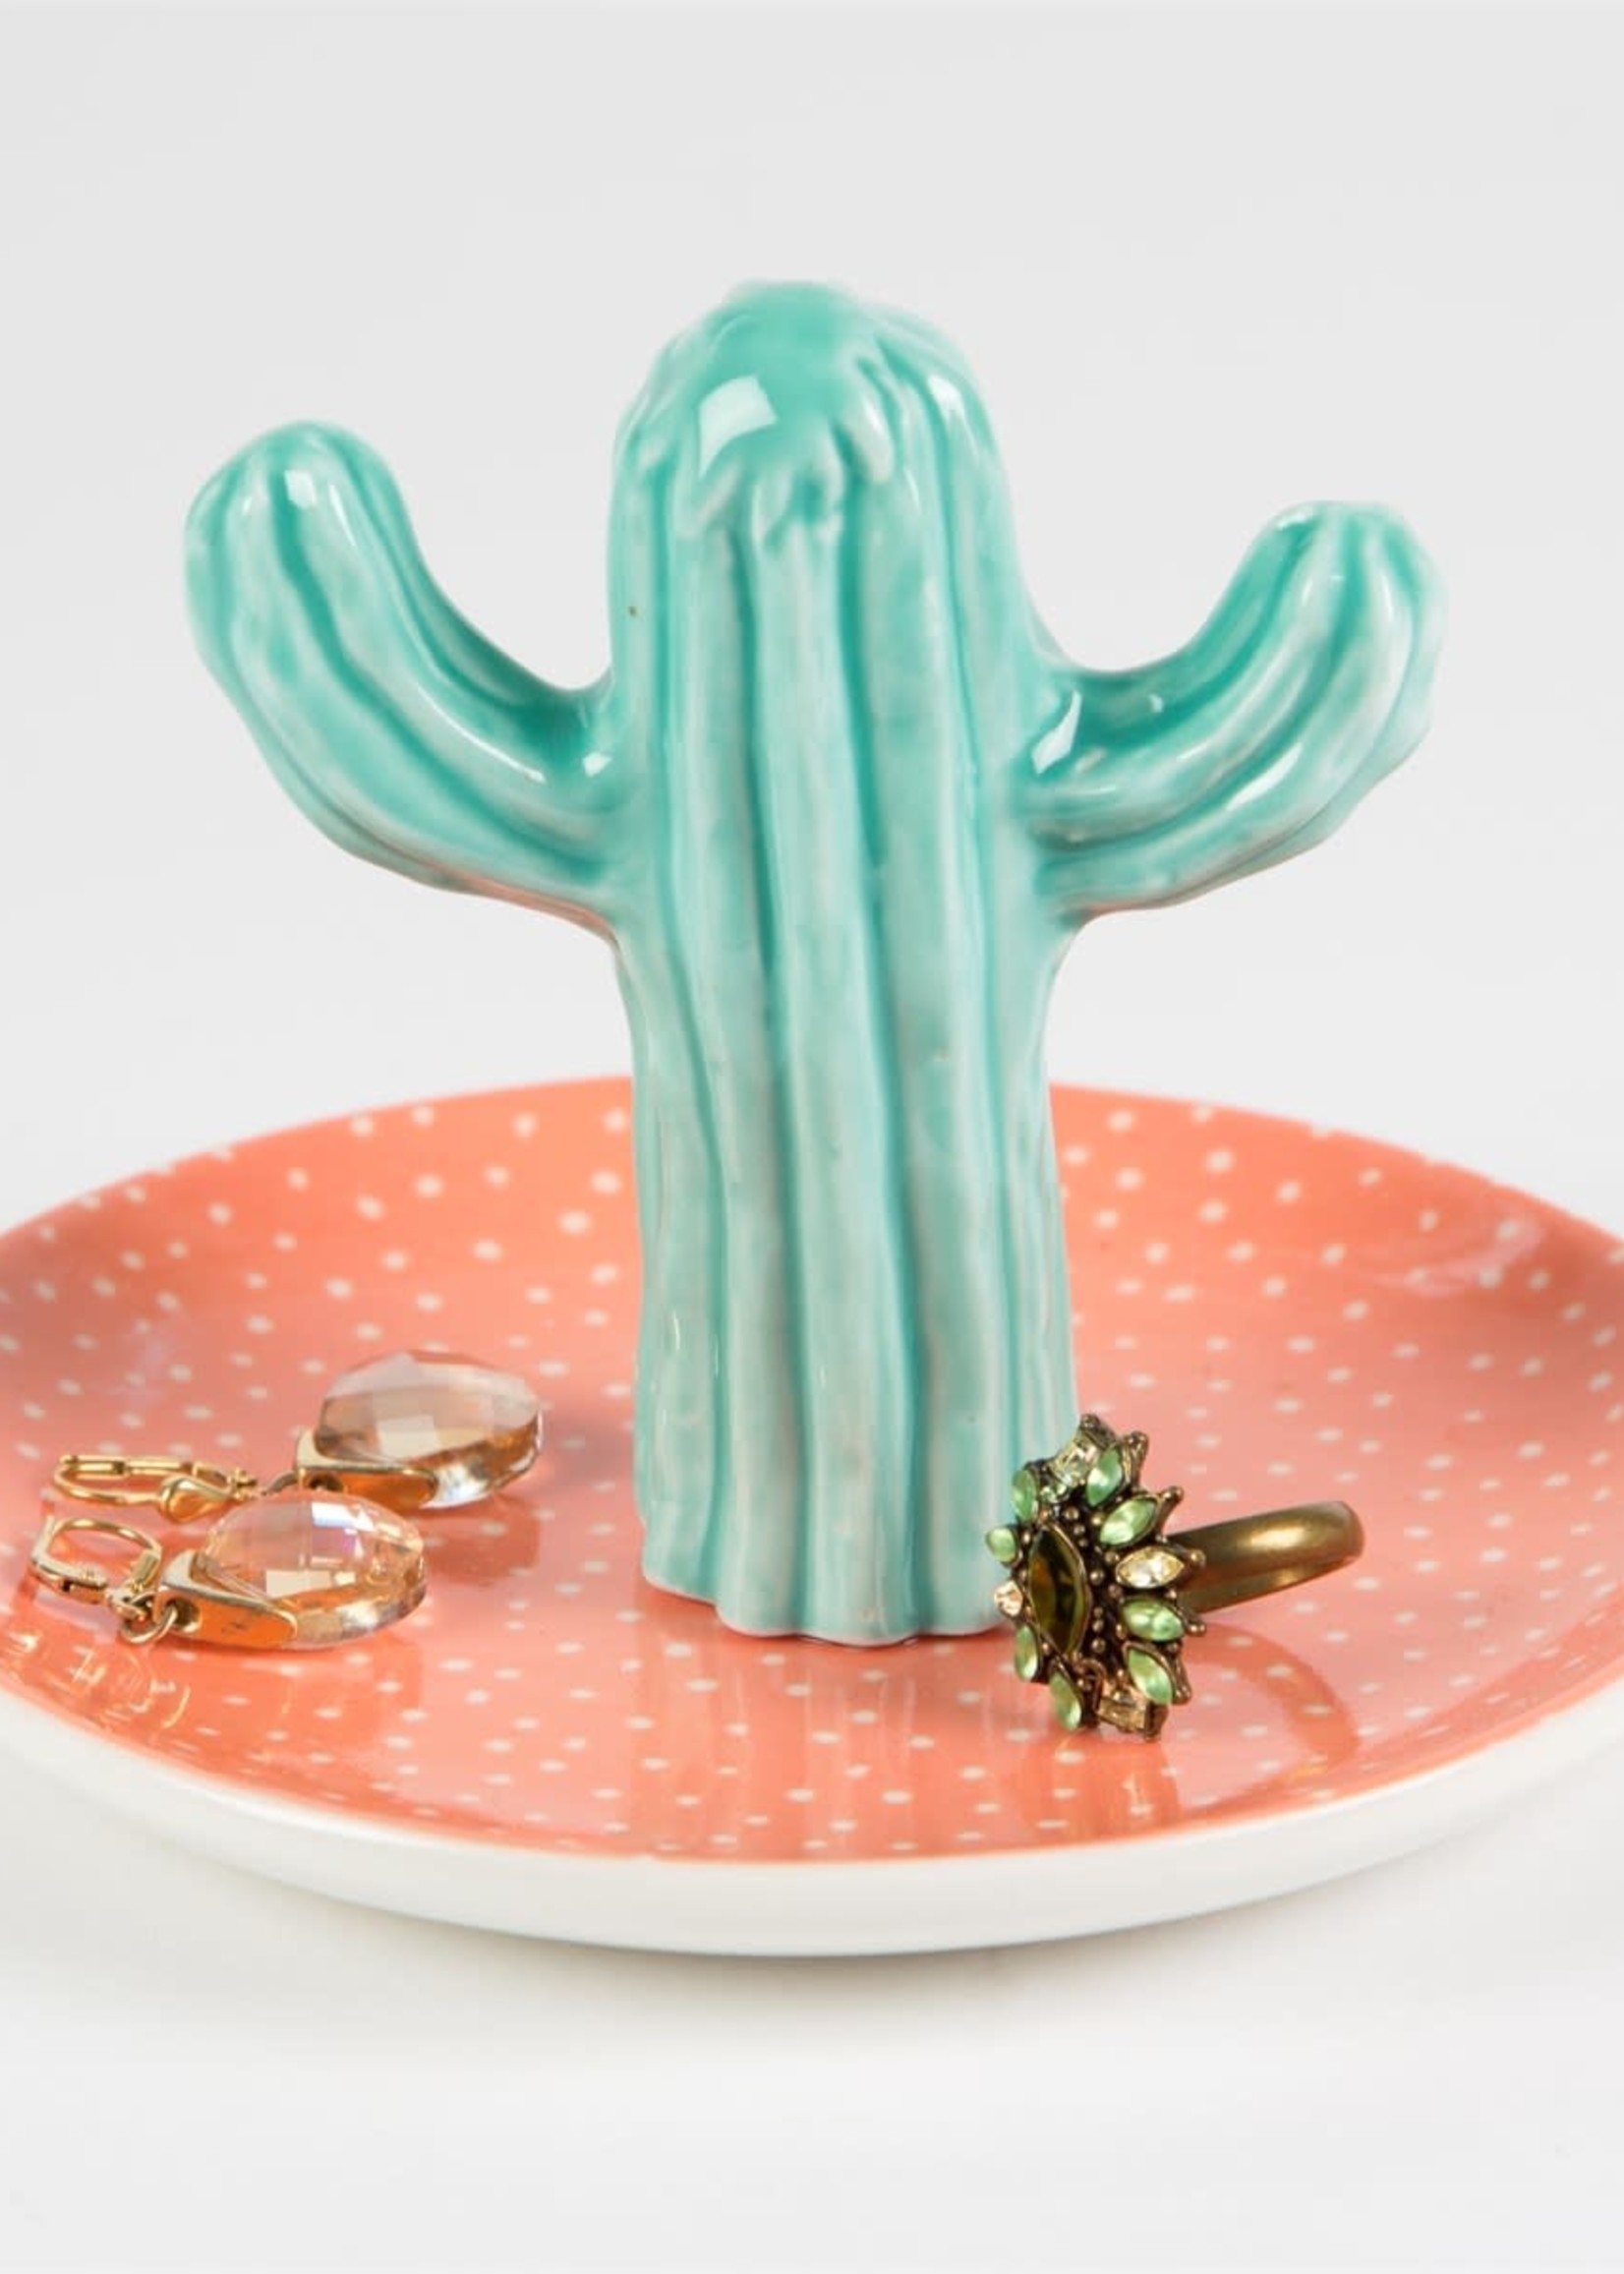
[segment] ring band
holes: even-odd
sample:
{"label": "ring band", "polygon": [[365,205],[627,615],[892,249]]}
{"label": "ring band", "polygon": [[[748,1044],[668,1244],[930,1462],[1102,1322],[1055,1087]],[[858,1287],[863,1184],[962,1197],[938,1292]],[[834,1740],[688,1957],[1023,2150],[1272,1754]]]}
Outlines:
{"label": "ring band", "polygon": [[1180,1602],[1197,1617],[1328,1576],[1358,1558],[1365,1545],[1363,1527],[1357,1513],[1346,1503],[1333,1501],[1307,1504],[1226,1520],[1174,1535],[1178,1547],[1202,1554],[1204,1564],[1179,1588]]}
{"label": "ring band", "polygon": [[1059,1454],[1023,1465],[1012,1483],[1014,1520],[988,1533],[987,1545],[1009,1573],[993,1600],[1015,1628],[1015,1670],[1023,1681],[1047,1683],[1059,1721],[1069,1730],[1105,1724],[1152,1739],[1159,1734],[1173,1706],[1189,1702],[1190,1691],[1183,1661],[1184,1640],[1202,1631],[1204,1614],[1327,1576],[1355,1559],[1363,1547],[1363,1531],[1354,1510],[1342,1502],[1316,1502],[1234,1518],[1173,1535],[1164,1527],[1184,1495],[1178,1486],[1151,1491],[1140,1481],[1150,1442],[1142,1432],[1117,1433],[1096,1415],[1085,1415]]}

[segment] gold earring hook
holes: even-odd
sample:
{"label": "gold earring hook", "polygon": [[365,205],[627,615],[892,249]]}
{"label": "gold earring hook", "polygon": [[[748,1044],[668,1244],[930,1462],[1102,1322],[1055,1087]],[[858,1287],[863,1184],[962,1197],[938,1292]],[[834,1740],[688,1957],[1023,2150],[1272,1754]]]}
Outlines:
{"label": "gold earring hook", "polygon": [[[48,1516],[30,1551],[29,1569],[38,1580],[64,1596],[107,1607],[117,1616],[126,1638],[138,1642],[155,1641],[175,1624],[179,1612],[173,1604],[157,1608],[157,1595],[164,1554],[157,1542],[139,1528],[110,1518],[69,1512]],[[117,1542],[138,1551],[121,1579],[95,1562],[71,1559],[58,1552],[59,1544],[69,1533]]]}
{"label": "gold earring hook", "polygon": [[411,1513],[428,1506],[437,1490],[437,1478],[428,1469],[379,1461],[322,1459],[306,1433],[291,1469],[263,1483],[242,1468],[226,1469],[203,1461],[156,1456],[127,1456],[70,1453],[57,1461],[52,1482],[57,1490],[78,1501],[111,1507],[150,1507],[181,1526],[217,1515],[248,1500],[293,1490],[350,1495],[367,1499],[397,1513]]}
{"label": "gold earring hook", "polygon": [[152,1506],[172,1522],[184,1524],[220,1512],[256,1495],[261,1488],[251,1474],[241,1469],[227,1470],[205,1462],[154,1456],[126,1456],[68,1453],[57,1462],[52,1481],[54,1487],[70,1498],[102,1506],[121,1507]]}

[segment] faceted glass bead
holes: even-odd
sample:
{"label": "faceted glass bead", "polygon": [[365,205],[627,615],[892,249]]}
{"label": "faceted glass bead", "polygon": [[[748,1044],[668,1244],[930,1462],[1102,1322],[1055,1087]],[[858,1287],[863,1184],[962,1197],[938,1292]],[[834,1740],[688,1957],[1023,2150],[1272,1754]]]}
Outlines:
{"label": "faceted glass bead", "polygon": [[1133,1734],[1144,1735],[1149,1727],[1151,1708],[1147,1701],[1131,1687],[1123,1685],[1104,1691],[1096,1706],[1100,1720],[1120,1730]]}
{"label": "faceted glass bead", "polygon": [[1102,1545],[1113,1546],[1129,1545],[1140,1539],[1155,1526],[1158,1515],[1158,1503],[1153,1495],[1137,1493],[1113,1510],[1099,1523],[1098,1535]]}
{"label": "faceted glass bead", "polygon": [[989,1549],[998,1560],[1008,1565],[1015,1561],[1019,1551],[1017,1536],[1011,1528],[1000,1525],[986,1534],[986,1544]]}
{"label": "faceted glass bead", "polygon": [[1122,1456],[1116,1447],[1108,1447],[1098,1455],[1084,1487],[1084,1497],[1090,1508],[1097,1508],[1109,1500],[1125,1482],[1126,1472]]}
{"label": "faceted glass bead", "polygon": [[1116,1568],[1116,1577],[1121,1584],[1134,1589],[1163,1588],[1178,1580],[1185,1570],[1185,1558],[1174,1549],[1159,1542],[1135,1550],[1122,1559]]}
{"label": "faceted glass bead", "polygon": [[1083,1719],[1083,1707],[1078,1693],[1067,1675],[1058,1671],[1051,1676],[1049,1687],[1057,1718],[1063,1727],[1069,1730],[1075,1730],[1081,1726]]}
{"label": "faceted glass bead", "polygon": [[1014,1652],[1014,1663],[1016,1674],[1023,1680],[1032,1680],[1041,1665],[1042,1653],[1038,1638],[1029,1626],[1022,1625],[1015,1630]]}
{"label": "faceted glass bead", "polygon": [[1054,1458],[1051,1465],[1057,1486],[1062,1494],[1070,1493],[1081,1486],[1100,1449],[1099,1441],[1079,1430]]}
{"label": "faceted glass bead", "polygon": [[317,1648],[366,1636],[403,1617],[423,1600],[428,1580],[422,1539],[412,1524],[368,1502],[335,1494],[287,1492],[241,1503],[216,1524],[191,1561],[198,1581],[269,1603],[296,1622],[282,1648]]}
{"label": "faceted glass bead", "polygon": [[1125,1652],[1126,1670],[1132,1685],[1142,1696],[1155,1704],[1170,1706],[1175,1702],[1175,1685],[1171,1669],[1158,1653],[1149,1649],[1130,1645]]}
{"label": "faceted glass bead", "polygon": [[1156,1642],[1178,1640],[1185,1633],[1185,1623],[1177,1608],[1160,1597],[1146,1595],[1125,1601],[1121,1607],[1122,1623],[1127,1630],[1136,1636]]}
{"label": "faceted glass bead", "polygon": [[1038,1480],[1031,1466],[1024,1466],[1015,1472],[1012,1483],[1011,1495],[1012,1506],[1016,1517],[1022,1522],[1029,1522],[1035,1513],[1038,1502]]}
{"label": "faceted glass bead", "polygon": [[455,1354],[407,1352],[388,1356],[351,1370],[335,1381],[323,1401],[312,1437],[317,1452],[327,1460],[380,1461],[431,1470],[438,1482],[428,1508],[457,1507],[499,1490],[523,1473],[536,1457],[541,1436],[537,1400],[526,1382]]}
{"label": "faceted glass bead", "polygon": [[1092,1598],[1078,1552],[1065,1533],[1050,1525],[1040,1531],[1031,1545],[1025,1577],[1027,1594],[1035,1622],[1042,1636],[1061,1658],[1070,1655],[1076,1645],[1089,1612]]}

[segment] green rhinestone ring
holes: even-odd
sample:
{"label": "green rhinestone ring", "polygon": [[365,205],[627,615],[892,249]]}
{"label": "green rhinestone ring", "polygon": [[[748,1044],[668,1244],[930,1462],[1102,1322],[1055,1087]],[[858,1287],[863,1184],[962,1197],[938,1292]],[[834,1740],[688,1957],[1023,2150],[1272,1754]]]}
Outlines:
{"label": "green rhinestone ring", "polygon": [[1153,1491],[1140,1482],[1150,1442],[1141,1432],[1117,1433],[1096,1415],[1084,1415],[1069,1442],[1054,1456],[1025,1463],[1012,1481],[1012,1520],[987,1533],[988,1548],[1009,1573],[993,1600],[1015,1628],[1014,1663],[1022,1681],[1047,1684],[1059,1721],[1068,1731],[1104,1724],[1150,1739],[1158,1737],[1172,1708],[1190,1699],[1182,1652],[1186,1638],[1202,1633],[1204,1613],[1328,1575],[1358,1557],[1364,1544],[1360,1519],[1344,1502],[1313,1503],[1237,1518],[1169,1536],[1164,1527],[1184,1496],[1177,1485]]}

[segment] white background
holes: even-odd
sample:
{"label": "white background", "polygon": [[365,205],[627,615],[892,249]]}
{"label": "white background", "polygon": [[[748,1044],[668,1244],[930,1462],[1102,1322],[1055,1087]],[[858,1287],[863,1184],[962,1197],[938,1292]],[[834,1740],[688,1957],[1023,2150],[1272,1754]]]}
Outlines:
{"label": "white background", "polygon": [[[1445,571],[1453,617],[1433,737],[1328,848],[1205,903],[1096,928],[1063,976],[1051,1035],[1055,1073],[1292,1112],[1446,1154],[1624,1226],[1619,1122],[1624,825],[1621,26],[1612,14],[853,13],[90,16],[64,9],[0,17],[0,637],[4,675],[0,1219],[246,1131],[397,1097],[622,1067],[626,1042],[607,954],[583,934],[350,864],[297,817],[191,653],[180,608],[179,522],[200,480],[259,428],[315,415],[363,430],[395,467],[441,580],[480,624],[551,678],[584,680],[604,662],[604,536],[612,425],[662,339],[745,277],[825,276],[929,315],[966,350],[1002,437],[1032,590],[1064,643],[1091,664],[1136,661],[1187,637],[1263,519],[1304,496],[1382,496],[1404,508]],[[0,1762],[0,2264],[803,2263],[1615,2264],[1624,1783],[1616,1756],[1497,1827],[1397,1868],[1229,1917],[1023,1953],[801,1966],[664,1960],[517,1945],[355,1912],[187,1861]]]}

